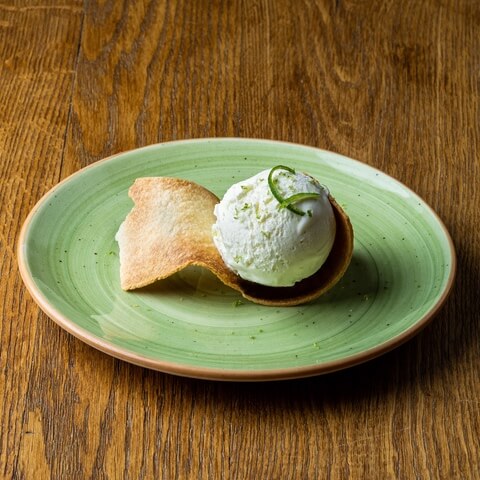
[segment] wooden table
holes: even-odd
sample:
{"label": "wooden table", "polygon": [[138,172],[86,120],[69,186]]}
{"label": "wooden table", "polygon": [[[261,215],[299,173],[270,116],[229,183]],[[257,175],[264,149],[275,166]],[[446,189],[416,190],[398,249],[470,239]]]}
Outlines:
{"label": "wooden table", "polygon": [[[480,214],[480,3],[473,0],[377,1],[235,0],[144,1],[19,0],[0,4],[0,55],[1,283],[2,317],[0,328],[0,478],[37,479],[129,478],[256,479],[480,479],[479,448],[480,422],[479,276]],[[458,253],[458,275],[452,295],[434,321],[416,338],[381,358],[342,372],[302,380],[268,383],[223,383],[180,378],[133,366],[100,353],[67,334],[41,312],[23,286],[18,273],[15,248],[21,224],[37,200],[62,178],[110,154],[157,142],[208,136],[258,137],[291,141],[337,151],[383,170],[417,191],[438,213],[452,234]]]}

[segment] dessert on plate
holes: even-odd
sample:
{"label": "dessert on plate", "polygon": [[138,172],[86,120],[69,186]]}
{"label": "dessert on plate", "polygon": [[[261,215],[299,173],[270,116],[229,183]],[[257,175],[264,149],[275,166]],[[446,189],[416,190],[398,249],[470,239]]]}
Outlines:
{"label": "dessert on plate", "polygon": [[120,271],[121,287],[125,290],[133,290],[166,278],[190,265],[202,266],[214,273],[223,283],[240,292],[246,298],[258,304],[284,306],[301,304],[317,298],[335,285],[345,272],[350,262],[353,249],[353,230],[348,217],[326,188],[311,176],[286,166],[279,165],[231,186],[220,201],[209,189],[190,181],[167,177],[149,177],[137,179],[128,192],[135,205],[120,227],[116,237],[120,251]]}

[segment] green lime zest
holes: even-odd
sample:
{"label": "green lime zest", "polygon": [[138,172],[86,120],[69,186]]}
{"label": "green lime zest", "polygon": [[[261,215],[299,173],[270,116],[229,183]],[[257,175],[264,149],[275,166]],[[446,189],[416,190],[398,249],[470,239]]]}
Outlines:
{"label": "green lime zest", "polygon": [[[298,193],[291,196],[283,200],[280,205],[283,208],[287,207],[292,204],[302,200],[309,199],[314,199],[319,197],[320,195],[319,193],[311,192],[305,192],[303,193]],[[305,214],[305,211],[301,213]]]}
{"label": "green lime zest", "polygon": [[285,170],[295,175],[295,170],[290,167],[282,165],[277,165],[270,170],[268,177],[268,184],[272,194],[280,204],[280,208],[286,208],[296,214],[302,216],[303,216],[307,213],[293,206],[293,204],[299,201],[307,199],[314,199],[319,197],[321,195],[319,193],[311,192],[300,192],[290,196],[291,197],[284,198],[278,189],[273,179],[273,173],[277,170]]}

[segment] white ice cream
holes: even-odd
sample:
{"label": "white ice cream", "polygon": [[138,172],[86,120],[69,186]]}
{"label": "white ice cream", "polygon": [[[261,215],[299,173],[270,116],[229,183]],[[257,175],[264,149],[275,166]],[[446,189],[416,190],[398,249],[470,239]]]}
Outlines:
{"label": "white ice cream", "polygon": [[328,190],[310,176],[299,172],[293,174],[285,170],[276,170],[272,176],[284,199],[298,192],[315,192],[321,195],[313,199],[305,199],[294,204],[295,208],[306,213],[302,216],[284,207],[280,207],[280,203],[273,195],[268,184],[268,176],[271,170],[265,170],[247,180],[238,183],[229,188],[220,203],[216,205],[214,213],[217,219],[213,227],[213,236],[214,242],[226,264],[242,278],[261,284],[271,286],[291,286],[297,282],[312,275],[323,265],[331,250],[335,236],[336,228],[333,210],[328,198]]}

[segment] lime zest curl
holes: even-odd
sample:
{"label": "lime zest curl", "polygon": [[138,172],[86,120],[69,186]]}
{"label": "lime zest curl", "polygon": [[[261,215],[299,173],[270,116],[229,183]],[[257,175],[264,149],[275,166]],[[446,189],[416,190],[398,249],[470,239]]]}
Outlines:
{"label": "lime zest curl", "polygon": [[[301,192],[303,193],[298,193],[291,196],[281,202],[281,207],[283,208],[287,207],[292,204],[302,200],[309,199],[313,199],[317,198],[321,195],[320,194],[315,192]],[[304,213],[306,212],[301,212]]]}
{"label": "lime zest curl", "polygon": [[311,192],[300,192],[290,196],[291,197],[284,198],[278,189],[273,179],[273,173],[278,170],[285,170],[292,174],[296,173],[294,169],[290,167],[282,165],[277,165],[270,170],[268,177],[268,184],[272,194],[275,198],[280,204],[280,208],[286,208],[296,214],[302,216],[303,216],[307,213],[293,206],[293,204],[299,201],[307,199],[314,199],[319,197],[321,195],[319,193]]}

